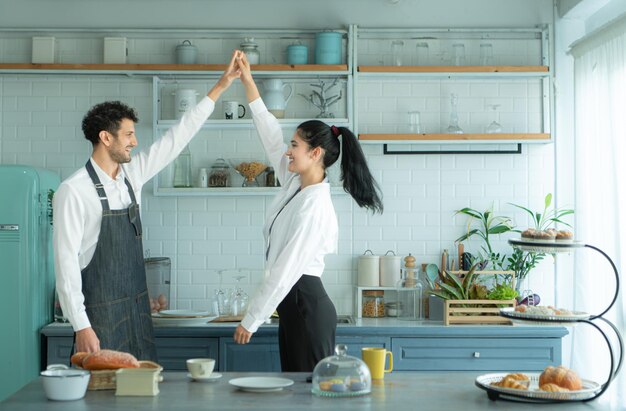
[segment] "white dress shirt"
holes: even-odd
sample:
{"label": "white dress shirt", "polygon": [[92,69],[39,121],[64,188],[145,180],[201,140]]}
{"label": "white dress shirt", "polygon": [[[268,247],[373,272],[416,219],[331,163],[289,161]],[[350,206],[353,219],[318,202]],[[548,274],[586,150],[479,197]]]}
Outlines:
{"label": "white dress shirt", "polygon": [[[102,204],[85,167],[82,167],[61,183],[53,199],[53,238],[57,292],[64,315],[68,318],[75,331],[90,327],[90,322],[85,311],[81,272],[90,262],[95,252],[100,232],[102,216]],[[137,202],[141,204],[141,187],[168,164],[173,161],[198,131],[214,109],[215,103],[206,96],[190,112],[186,113],[178,124],[167,130],[163,136],[146,149],[133,156],[130,162],[122,165],[114,180],[100,168],[92,158],[90,160],[103,186],[112,210],[128,208],[131,201],[124,178],[128,179],[134,190]]]}
{"label": "white dress shirt", "polygon": [[[241,323],[246,330],[253,332],[270,316],[303,274],[321,277],[324,269],[324,255],[337,252],[338,236],[338,224],[330,192],[330,186],[327,179],[320,183],[305,187],[283,208],[285,204],[301,186],[300,175],[288,171],[287,147],[283,140],[282,130],[276,118],[269,112],[260,98],[250,103],[254,122],[267,156],[283,186],[269,207],[264,228],[264,235],[269,252],[265,268],[265,279],[250,302],[248,310]],[[274,223],[270,233],[268,228]]]}

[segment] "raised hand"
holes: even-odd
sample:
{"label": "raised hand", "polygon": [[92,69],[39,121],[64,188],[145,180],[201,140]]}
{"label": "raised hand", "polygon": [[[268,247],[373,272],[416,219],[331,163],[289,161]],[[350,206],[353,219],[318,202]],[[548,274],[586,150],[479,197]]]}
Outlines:
{"label": "raised hand", "polygon": [[227,88],[231,85],[233,81],[241,76],[241,71],[238,64],[236,59],[240,51],[234,49],[231,59],[224,72],[218,81],[215,85],[206,95],[215,102]]}
{"label": "raised hand", "polygon": [[244,53],[240,51],[236,58],[237,66],[240,72],[240,78],[245,89],[248,102],[252,102],[260,97],[258,90],[252,76],[249,63],[247,57]]}

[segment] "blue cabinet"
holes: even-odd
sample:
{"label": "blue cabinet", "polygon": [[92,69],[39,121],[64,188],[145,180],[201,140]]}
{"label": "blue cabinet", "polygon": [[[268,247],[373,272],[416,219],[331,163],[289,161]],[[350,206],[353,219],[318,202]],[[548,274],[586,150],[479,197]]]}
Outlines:
{"label": "blue cabinet", "polygon": [[245,345],[236,344],[233,340],[231,335],[231,337],[220,338],[220,344],[219,367],[221,371],[245,371],[276,372],[280,372],[280,357],[277,337],[253,337],[249,343]]}
{"label": "blue cabinet", "polygon": [[394,359],[394,370],[400,371],[406,370],[440,371],[444,370],[461,371],[477,370],[486,371],[541,371],[548,365],[556,366],[561,364],[561,338],[460,338],[392,338],[392,351]]}
{"label": "blue cabinet", "polygon": [[[192,358],[218,358],[218,338],[209,338],[169,337],[159,337],[155,339],[159,364],[163,366],[165,370],[187,370],[186,360]],[[221,370],[218,363],[216,363],[216,370]]]}

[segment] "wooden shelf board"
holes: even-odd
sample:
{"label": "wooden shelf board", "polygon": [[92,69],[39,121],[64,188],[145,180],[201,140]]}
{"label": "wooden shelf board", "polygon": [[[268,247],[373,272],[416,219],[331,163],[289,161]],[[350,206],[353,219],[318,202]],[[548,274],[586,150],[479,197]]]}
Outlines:
{"label": "wooden shelf board", "polygon": [[[225,71],[226,64],[124,64],[49,64],[13,63],[0,64],[0,70],[100,70],[123,71],[156,71],[160,70],[165,71]],[[348,65],[298,65],[276,64],[264,65],[251,65],[252,71],[348,71]]]}
{"label": "wooden shelf board", "polygon": [[383,73],[445,73],[449,72],[468,73],[522,73],[549,72],[549,66],[358,66],[358,72]]}
{"label": "wooden shelf board", "polygon": [[500,134],[359,134],[359,140],[370,141],[368,140],[379,141],[396,141],[400,140],[409,142],[428,141],[448,141],[452,140],[459,141],[472,141],[476,140],[481,141],[485,140],[502,141],[509,140],[513,141],[528,140],[550,140],[550,133],[502,133]]}

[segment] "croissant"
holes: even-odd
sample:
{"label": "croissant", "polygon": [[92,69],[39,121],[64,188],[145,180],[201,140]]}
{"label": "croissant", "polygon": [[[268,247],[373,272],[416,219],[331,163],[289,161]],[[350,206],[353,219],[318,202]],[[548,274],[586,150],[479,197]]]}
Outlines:
{"label": "croissant", "polygon": [[569,390],[565,388],[559,386],[553,383],[548,383],[540,386],[540,390],[548,392],[569,392]]}
{"label": "croissant", "polygon": [[570,390],[580,390],[582,387],[582,382],[579,376],[574,371],[562,366],[554,367],[548,366],[540,376],[539,381],[539,385],[540,387],[546,384],[554,384],[560,387]]}
{"label": "croissant", "polygon": [[505,378],[510,378],[519,381],[530,381],[530,378],[526,375],[522,373],[516,373],[512,374],[509,374],[504,377]]}
{"label": "croissant", "polygon": [[515,389],[522,390],[526,390],[528,389],[527,385],[521,383],[517,380],[513,378],[506,376],[503,379],[498,382],[494,382],[490,384],[498,387]]}

